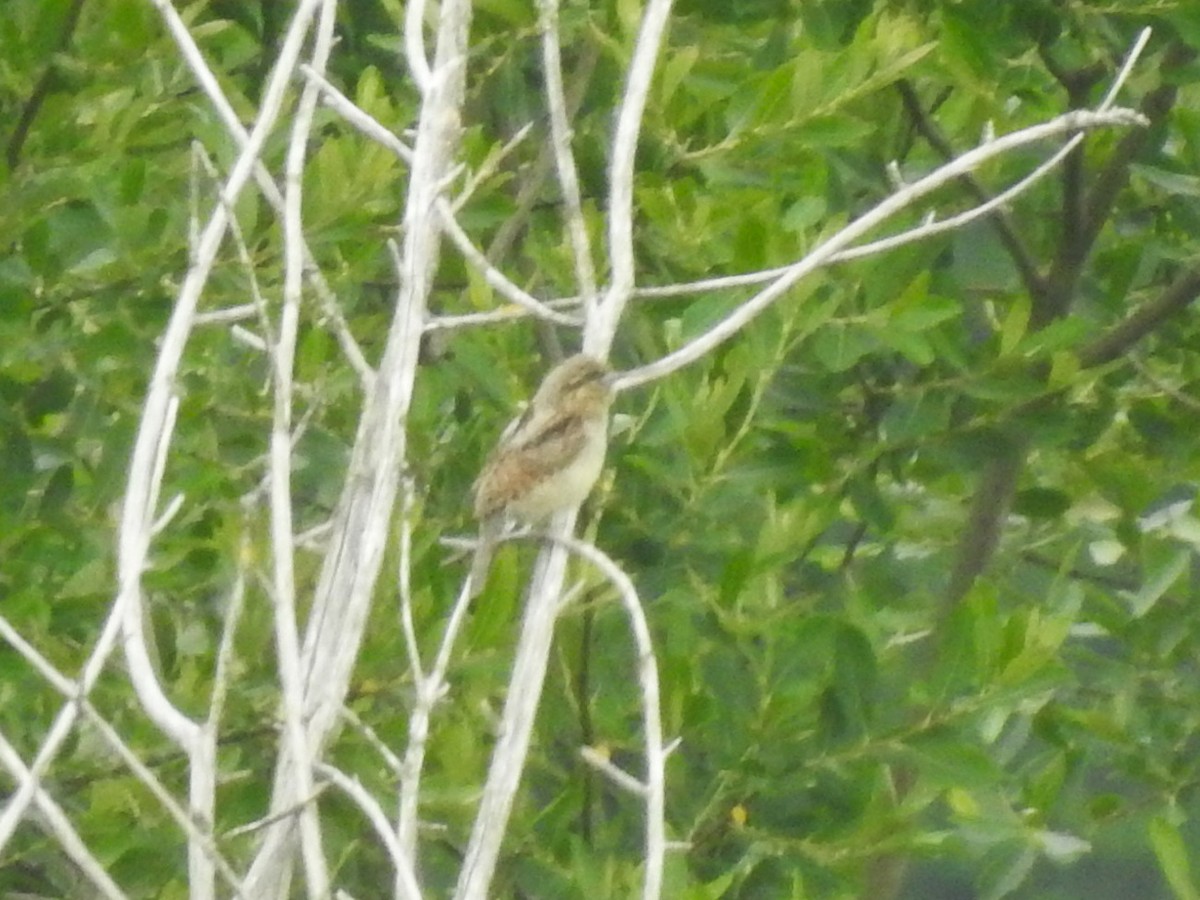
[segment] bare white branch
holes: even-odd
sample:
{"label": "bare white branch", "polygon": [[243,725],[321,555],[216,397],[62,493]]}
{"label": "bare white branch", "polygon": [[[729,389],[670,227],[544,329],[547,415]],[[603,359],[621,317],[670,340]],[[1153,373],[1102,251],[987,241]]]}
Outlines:
{"label": "bare white branch", "polygon": [[403,762],[380,737],[372,727],[365,722],[349,707],[343,707],[341,714],[342,718],[356,731],[377,751],[396,777],[401,777]]}
{"label": "bare white branch", "polygon": [[[346,480],[306,628],[302,662],[304,677],[304,708],[310,752],[319,754],[340,716],[389,535],[389,527],[407,448],[407,420],[418,363],[420,338],[440,249],[440,229],[435,208],[442,177],[453,165],[460,130],[458,109],[463,97],[470,5],[466,0],[448,0],[441,5],[432,78],[421,109],[403,225],[403,271],[393,320],[386,339],[380,368],[360,420]],[[247,879],[248,889],[262,897],[278,897],[287,881],[287,866],[295,836],[290,820],[269,825]],[[273,809],[280,809],[293,794],[289,787],[294,762],[285,756],[277,770]]]}
{"label": "bare white branch", "polygon": [[[162,16],[168,30],[201,88],[212,104],[227,132],[244,151],[251,137],[244,127],[203,57],[185,23],[168,0],[151,0]],[[365,391],[370,385],[375,375],[351,334],[334,296],[307,246],[305,250],[305,271],[315,291],[325,319],[329,322],[345,356],[358,375]],[[283,215],[283,196],[267,169],[259,162],[257,149],[253,154],[253,176],[262,194],[277,214]],[[314,13],[317,0],[309,0],[308,5],[297,12],[291,27],[305,25]],[[283,48],[298,54],[300,49],[290,47],[285,40]],[[288,68],[285,81],[295,70]],[[295,58],[289,58],[289,65],[295,66]],[[300,12],[306,12],[301,22]]]}
{"label": "bare white branch", "polygon": [[76,722],[82,702],[94,686],[115,646],[120,633],[121,607],[115,604],[105,623],[98,640],[84,666],[75,690],[70,699],[58,712],[29,769],[28,776],[19,782],[0,815],[0,853],[2,853],[35,796],[41,778],[58,754]]}
{"label": "bare white branch", "polygon": [[585,310],[590,310],[597,297],[596,278],[586,226],[583,215],[578,178],[571,146],[571,131],[568,119],[567,103],[563,84],[561,54],[558,31],[558,0],[539,0],[539,25],[542,35],[543,67],[551,127],[551,140],[557,172],[563,195],[568,232],[575,260],[576,278]]}
{"label": "bare white branch", "polygon": [[647,791],[644,783],[611,762],[607,755],[592,747],[582,746],[579,751],[582,759],[598,771],[603,774],[619,787],[639,797],[645,797]]}
{"label": "bare white branch", "polygon": [[[148,789],[188,837],[189,842],[201,848],[206,857],[214,864],[236,896],[242,897],[239,881],[228,862],[219,853],[210,832],[202,831],[151,771],[129,747],[113,727],[82,696],[80,685],[63,675],[4,618],[0,615],[0,637],[8,643],[58,692],[72,701],[71,706],[79,711],[140,782]],[[37,782],[36,770],[27,768],[17,759],[22,775],[18,779],[22,787],[33,791],[35,801],[41,789]]]}
{"label": "bare white branch", "polygon": [[582,557],[597,568],[614,587],[628,617],[637,653],[637,678],[642,694],[643,725],[646,761],[646,773],[643,788],[646,805],[646,821],[643,900],[657,900],[661,893],[665,850],[665,767],[667,752],[663,738],[658,669],[648,622],[632,580],[611,558],[590,544],[569,538],[562,541],[573,553]]}
{"label": "bare white branch", "polygon": [[415,500],[415,486],[411,476],[405,476],[401,482],[400,541],[397,577],[400,606],[400,620],[410,667],[412,671],[414,682],[419,684],[424,680],[423,669],[413,616],[411,572],[413,518]]}
{"label": "bare white branch", "polygon": [[176,493],[166,505],[163,511],[151,524],[150,533],[152,537],[157,536],[165,530],[174,519],[182,507],[184,502],[184,495]]}
{"label": "bare white branch", "polygon": [[[408,856],[415,857],[418,816],[418,802],[426,748],[433,708],[447,691],[446,674],[454,647],[470,606],[472,590],[470,584],[464,584],[447,620],[443,637],[433,664],[427,676],[416,680],[416,702],[409,718],[408,731],[408,744],[402,766],[396,832],[401,845]],[[415,646],[415,635],[411,640]]]}
{"label": "bare white branch", "polygon": [[205,313],[198,313],[195,318],[195,325],[200,326],[214,324],[222,324],[238,322],[257,316],[258,310],[256,304],[239,304],[239,305]]}
{"label": "bare white branch", "polygon": [[425,48],[424,24],[426,5],[425,0],[412,0],[405,4],[404,39],[405,54],[413,80],[419,91],[423,94],[429,92],[432,76]]}
{"label": "bare white branch", "polygon": [[318,774],[343,792],[365,815],[389,855],[401,888],[397,895],[400,900],[420,900],[421,892],[414,873],[412,863],[391,828],[387,817],[379,803],[365,789],[357,779],[351,778],[333,766],[319,762],[316,767]]}
{"label": "bare white branch", "polygon": [[[111,900],[128,900],[119,886],[111,879],[104,867],[94,856],[74,828],[62,809],[43,788],[35,787],[34,801],[42,826],[58,843],[70,859],[74,862],[100,895]],[[17,783],[37,783],[31,773],[7,739],[0,735],[0,764]]]}
{"label": "bare white branch", "polygon": [[608,233],[610,269],[610,284],[594,316],[589,316],[584,338],[584,351],[605,358],[621,316],[635,284],[635,262],[633,248],[633,180],[637,145],[654,70],[664,37],[672,4],[670,0],[650,0],[646,5],[625,88],[625,92],[618,115],[610,168],[610,183]]}
{"label": "bare white branch", "polygon": [[[624,373],[616,385],[616,389],[623,390],[661,378],[701,358],[740,330],[803,277],[829,262],[837,253],[896,214],[955,178],[977,168],[988,160],[1022,146],[1061,135],[1104,127],[1123,127],[1145,125],[1145,120],[1133,110],[1118,108],[1101,112],[1082,110],[1068,113],[1049,121],[1008,134],[962,155],[889,197],[829,238],[794,265],[790,267],[767,288],[757,294],[708,331],[677,350],[646,366]],[[938,228],[946,223],[934,223],[927,228]]]}
{"label": "bare white branch", "polygon": [[[314,781],[311,766],[318,756],[310,753],[304,719],[304,698],[296,608],[291,477],[293,370],[299,321],[303,270],[302,177],[319,91],[310,81],[305,85],[294,115],[286,159],[283,225],[285,257],[283,302],[277,340],[271,349],[274,400],[269,468],[273,585],[271,590],[282,701],[284,743],[291,761],[291,801],[312,795]],[[329,894],[330,886],[315,803],[300,809],[299,824],[306,885],[311,900],[322,900]],[[322,5],[314,43],[312,68],[319,72],[325,68],[332,43],[336,2],[327,0]]]}
{"label": "bare white branch", "polygon": [[[558,312],[519,287],[491,263],[472,241],[456,220],[452,206],[441,194],[439,190],[434,202],[444,232],[473,267],[482,274],[487,284],[507,299],[523,308],[530,314],[559,324],[576,326],[580,323],[577,318]],[[349,124],[394,152],[400,159],[411,160],[412,152],[385,127],[359,108],[332,85],[311,70],[304,70],[305,75],[320,86],[325,95],[326,103],[336,110]]]}
{"label": "bare white branch", "polygon": [[[508,691],[481,803],[477,814],[454,896],[458,900],[485,900],[516,791],[525,764],[536,711],[544,682],[556,615],[567,562],[567,550],[557,543],[540,553],[533,571]],[[554,516],[548,533],[556,538],[565,538],[573,528],[578,510],[568,510]]]}

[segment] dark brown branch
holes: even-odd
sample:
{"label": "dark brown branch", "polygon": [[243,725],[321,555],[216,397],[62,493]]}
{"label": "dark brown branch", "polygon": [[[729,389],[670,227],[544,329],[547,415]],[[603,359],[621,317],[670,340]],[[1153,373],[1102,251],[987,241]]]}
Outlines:
{"label": "dark brown branch", "polygon": [[1195,60],[1197,54],[1196,50],[1181,43],[1175,43],[1167,50],[1162,66],[1164,83],[1146,95],[1140,106],[1140,111],[1149,121],[1149,127],[1129,130],[1119,142],[1103,168],[1094,180],[1091,194],[1087,199],[1085,219],[1089,228],[1086,238],[1089,247],[1094,243],[1109,216],[1118,196],[1128,183],[1131,164],[1143,150],[1174,107],[1178,91],[1177,86],[1172,82],[1171,73]]}
{"label": "dark brown branch", "polygon": [[[1032,255],[1021,239],[1008,211],[999,207],[988,218],[1013,261],[1028,292],[1035,296],[1041,291],[1042,279]],[[906,79],[901,79],[897,85],[903,103],[917,132],[947,161],[955,158],[958,154],[926,112],[911,83]],[[986,203],[994,197],[981,182],[970,173],[959,178],[978,202]]]}
{"label": "dark brown branch", "polygon": [[[1069,310],[1080,273],[1114,207],[1116,199],[1128,184],[1131,164],[1141,153],[1174,107],[1178,90],[1173,84],[1164,83],[1146,95],[1140,105],[1140,111],[1150,122],[1149,127],[1130,131],[1120,140],[1100,171],[1090,179],[1090,193],[1083,192],[1081,176],[1082,157],[1074,154],[1067,162],[1063,217],[1064,236],[1047,281],[1047,293],[1035,307],[1031,322],[1034,326],[1043,325],[1063,315]],[[1193,60],[1197,53],[1191,48],[1177,42],[1168,49],[1162,68],[1166,74]]]}
{"label": "dark brown branch", "polygon": [[996,456],[985,465],[973,496],[965,531],[958,544],[955,565],[944,596],[943,619],[968,592],[976,579],[986,567],[998,545],[1001,528],[1014,496],[1016,483],[1025,460],[1025,446],[1022,442],[999,446]]}
{"label": "dark brown branch", "polygon": [[[53,58],[48,62],[23,108],[9,140],[6,150],[6,160],[10,171],[16,168],[20,160],[24,145],[34,121],[50,93],[57,72]],[[65,17],[56,52],[60,52],[68,46],[78,23],[84,0],[74,0]]]}
{"label": "dark brown branch", "polygon": [[1067,92],[1068,104],[1071,109],[1078,109],[1086,105],[1089,93],[1107,74],[1107,68],[1100,60],[1089,65],[1071,69],[1060,65],[1047,44],[1041,42],[1038,46],[1038,52],[1044,66],[1049,73]]}
{"label": "dark brown branch", "polygon": [[1126,318],[1083,348],[1079,354],[1080,364],[1087,368],[1107,363],[1127,353],[1133,345],[1156,329],[1164,320],[1189,306],[1200,294],[1200,263],[1179,277],[1156,298],[1142,305]]}
{"label": "dark brown branch", "polygon": [[[1110,218],[1116,198],[1127,183],[1132,162],[1145,147],[1155,126],[1161,124],[1173,109],[1177,90],[1165,83],[1145,96],[1140,109],[1151,121],[1151,127],[1126,134],[1095,178],[1089,195],[1085,188],[1085,158],[1081,149],[1066,160],[1064,173],[1063,228],[1058,251],[1040,292],[1034,293],[1030,328],[1037,329],[1066,314],[1074,301],[1078,280],[1105,223]],[[945,595],[947,613],[966,594],[995,551],[1001,527],[1024,461],[1023,444],[1018,440],[985,468],[973,497],[966,530],[958,545],[955,564]],[[1200,290],[1200,272],[1193,270],[1178,280],[1155,301],[1145,305],[1081,353],[1081,363],[1090,367],[1115,358],[1174,312],[1188,305]],[[1051,54],[1044,47],[1041,52],[1048,70],[1066,88],[1072,108],[1083,104],[1098,76],[1094,66],[1072,72],[1058,68]],[[1164,70],[1180,66],[1195,57],[1195,51],[1176,43],[1167,53]]]}

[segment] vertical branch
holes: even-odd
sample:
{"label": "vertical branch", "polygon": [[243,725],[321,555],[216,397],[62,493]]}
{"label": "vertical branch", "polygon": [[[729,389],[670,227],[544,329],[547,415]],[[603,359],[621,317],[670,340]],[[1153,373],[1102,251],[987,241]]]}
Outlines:
{"label": "vertical branch", "polygon": [[[442,238],[436,209],[441,184],[454,159],[459,135],[459,107],[462,101],[471,8],[468,0],[449,0],[441,6],[433,73],[422,103],[404,218],[403,276],[380,367],[360,421],[345,486],[335,514],[327,552],[308,619],[301,661],[309,754],[318,754],[337,724],[362,638],[372,597],[381,566],[407,446],[406,424],[417,370],[420,339]],[[294,824],[285,818],[269,825],[247,880],[248,892],[256,897],[274,898],[285,895],[294,836]],[[272,810],[277,813],[291,806],[293,761],[284,753],[277,768]]]}
{"label": "vertical branch", "polygon": [[[533,572],[497,743],[455,894],[456,900],[481,900],[486,897],[527,754],[550,653],[554,623],[566,569],[567,550],[556,543],[541,552]],[[655,64],[671,8],[671,0],[650,0],[645,11],[619,116],[613,151],[609,206],[610,264],[612,281],[603,300],[587,307],[583,350],[601,357],[606,356],[621,314],[634,286],[634,262],[632,238],[632,187],[636,145]],[[567,538],[573,531],[578,508],[556,515],[547,532],[552,539]],[[565,157],[558,156],[561,177]]]}
{"label": "vertical branch", "polygon": [[635,281],[635,262],[633,248],[633,182],[637,145],[652,77],[671,9],[671,0],[650,0],[647,5],[630,67],[623,100],[619,111],[610,167],[609,228],[610,285],[594,316],[589,316],[584,339],[584,350],[598,356],[606,356],[624,308],[633,290]]}
{"label": "vertical branch", "polygon": [[[284,746],[294,765],[293,803],[313,796],[313,762],[303,721],[303,694],[296,608],[291,471],[293,376],[303,273],[302,176],[319,90],[311,80],[305,84],[295,115],[286,159],[283,226],[285,261],[283,304],[277,341],[270,351],[273,369],[274,406],[270,445],[269,468],[274,622],[282,699]],[[314,900],[325,897],[329,891],[329,878],[323,852],[316,806],[310,803],[299,806],[299,825],[308,894]],[[323,72],[331,47],[336,8],[336,0],[324,0],[314,42],[312,69]]]}
{"label": "vertical branch", "polygon": [[416,700],[408,724],[408,742],[400,774],[400,794],[396,830],[398,841],[409,859],[416,858],[418,802],[430,721],[433,708],[446,692],[445,678],[452,651],[470,606],[471,599],[470,584],[464,584],[448,619],[438,653],[427,676],[422,677],[418,668],[414,664],[414,680],[416,688]]}
{"label": "vertical branch", "polygon": [[571,135],[562,75],[561,54],[558,31],[558,0],[539,0],[539,26],[542,32],[543,65],[551,128],[551,145],[563,195],[568,231],[575,259],[576,276],[585,311],[589,314],[596,300],[596,279],[582,207],[577,173],[571,146]]}
{"label": "vertical branch", "polygon": [[645,781],[638,792],[644,797],[646,819],[643,900],[657,900],[661,893],[666,846],[665,831],[665,767],[667,752],[662,732],[660,690],[653,641],[646,616],[632,580],[613,560],[596,547],[572,539],[564,542],[569,549],[597,567],[616,589],[629,621],[637,654],[637,680],[641,688],[646,766]]}
{"label": "vertical branch", "polygon": [[[244,607],[245,591],[245,574],[244,563],[247,539],[243,537],[243,544],[239,551],[238,570],[227,602],[222,637],[216,660],[209,710],[189,757],[189,811],[193,821],[211,840],[215,821],[215,794],[217,779],[217,737],[220,717],[223,711],[234,648],[234,640]],[[189,844],[189,886],[193,900],[212,900],[215,896],[216,865],[202,843],[193,840]]]}
{"label": "vertical branch", "polygon": [[[557,541],[540,554],[534,568],[504,709],[486,784],[454,895],[455,900],[486,900],[516,791],[524,768],[538,704],[544,683],[561,589],[565,575],[567,552]],[[578,509],[572,509],[555,516],[548,532],[552,538],[561,539],[572,532]]]}
{"label": "vertical branch", "polygon": [[147,563],[157,488],[153,478],[157,459],[170,442],[172,428],[171,410],[175,402],[174,379],[192,327],[195,310],[228,225],[228,212],[250,177],[263,145],[281,111],[288,81],[293,71],[317,0],[304,0],[294,19],[264,96],[261,114],[222,191],[221,198],[201,235],[194,264],[190,267],[163,337],[157,363],[150,384],[130,466],[130,477],[122,509],[118,555],[119,592],[115,604],[122,612],[126,654],[138,698],[159,727],[182,747],[189,747],[197,736],[197,726],[171,706],[153,673],[141,634],[141,575]]}
{"label": "vertical branch", "polygon": [[[78,715],[77,702],[89,693],[118,637],[123,620],[133,621],[126,611],[131,605],[141,609],[141,575],[147,561],[153,511],[150,501],[156,490],[151,475],[160,445],[170,440],[169,412],[176,373],[192,327],[196,308],[228,223],[227,209],[235,202],[257,164],[263,146],[281,110],[286,88],[299,55],[303,38],[316,7],[316,0],[305,0],[299,6],[264,94],[260,115],[230,173],[219,202],[203,232],[163,336],[148,390],[129,468],[129,479],[123,504],[118,547],[118,591],[113,610],[80,677],[77,699],[60,710],[30,769],[30,778],[20,783],[0,816],[0,851],[6,845],[33,798],[38,781],[68,736]],[[170,706],[155,679],[137,679],[139,699],[161,712],[157,724],[184,746],[197,736],[197,726]],[[215,87],[216,81],[189,39],[178,43],[182,52],[202,80]],[[178,17],[168,0],[152,0],[175,38],[179,41]],[[140,669],[146,648],[135,640],[126,642],[127,658]]]}
{"label": "vertical branch", "polygon": [[[244,148],[250,137],[216,79],[183,21],[172,5],[164,0],[153,0],[164,19],[164,23],[179,49],[183,58],[202,90],[209,99],[222,124],[237,146]],[[351,334],[332,293],[306,244],[304,249],[305,272],[321,303],[323,313],[327,318],[348,361],[358,374],[364,390],[368,389],[375,376]],[[256,184],[271,207],[279,216],[283,216],[283,196],[267,169],[260,161],[255,161],[253,174]]]}

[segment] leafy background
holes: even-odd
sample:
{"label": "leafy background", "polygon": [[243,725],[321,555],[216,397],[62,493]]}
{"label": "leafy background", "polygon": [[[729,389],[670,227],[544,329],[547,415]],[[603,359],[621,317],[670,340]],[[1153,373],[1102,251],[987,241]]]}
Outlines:
{"label": "leafy background", "polygon": [[[1200,335],[1189,305],[1200,287],[1200,11],[1193,2],[679,1],[640,142],[635,204],[640,285],[667,284],[785,264],[889,193],[888,163],[909,178],[974,145],[989,126],[1003,133],[1098,101],[1142,26],[1155,32],[1121,102],[1143,109],[1149,129],[1091,135],[1082,152],[993,221],[815,275],[704,362],[620,399],[608,474],[589,507],[588,533],[635,577],[656,634],[667,732],[683,739],[668,768],[668,830],[688,848],[670,857],[667,897],[1199,897],[1197,515]],[[212,182],[194,175],[194,145],[225,165],[234,152],[148,4],[133,0],[9,0],[0,27],[0,554],[0,612],[64,671],[77,671],[114,596],[113,526],[149,366],[188,259],[190,196],[205,215],[215,201]],[[635,771],[640,765],[632,654],[616,606],[599,583],[563,619],[524,792],[507,842],[499,897],[626,897],[638,882],[639,806],[578,761],[581,742]],[[266,560],[265,524],[243,502],[260,487],[270,415],[265,358],[220,325],[198,331],[180,373],[181,414],[164,494],[183,493],[185,509],[155,544],[148,614],[161,673],[183,708],[206,697],[223,599],[243,537]],[[437,538],[471,529],[464,493],[495,434],[571,334],[522,324],[434,333],[410,422],[420,499],[414,579],[419,628],[431,643],[461,576]],[[548,173],[536,17],[529,4],[487,0],[476,7],[462,161],[477,170],[527,121],[536,128],[481,186],[459,219],[501,269],[542,297],[575,292],[557,189]],[[305,234],[368,358],[375,359],[396,288],[385,241],[396,235],[406,169],[326,110],[306,175]],[[434,896],[452,884],[503,693],[529,547],[503,551],[451,669],[453,700],[435,716],[423,819],[446,826],[422,840],[421,875]],[[132,897],[185,897],[184,841],[143,788],[83,731],[46,780],[90,845]],[[641,12],[637,4],[572,2],[562,9],[565,67],[588,226],[601,247],[611,118]],[[296,377],[310,428],[296,449],[298,529],[320,525],[334,505],[362,397],[315,307],[303,325]],[[222,741],[219,829],[260,816],[270,787],[276,696],[267,598],[258,590],[239,641],[237,682]],[[418,103],[398,52],[399,3],[373,0],[343,7],[332,71],[349,97],[392,129],[407,128]],[[179,8],[240,113],[251,115],[286,17],[280,4],[211,1]],[[350,705],[394,747],[402,747],[411,695],[389,578],[384,577]],[[626,368],[677,347],[750,293],[744,289],[638,302],[621,328],[613,361]],[[9,648],[0,648],[0,731],[30,759],[61,701]],[[76,897],[82,885],[53,843],[28,822],[0,856],[0,892]],[[331,798],[320,806],[341,885],[371,897],[388,865],[353,811]],[[185,784],[182,762],[147,724],[118,670],[100,680],[96,703],[169,786]],[[248,192],[236,209],[263,292],[279,297],[281,237],[269,210]],[[483,310],[497,301],[453,251],[440,262],[436,312]],[[1042,152],[1013,155],[935,199],[943,217],[1028,172]],[[395,790],[388,770],[360,739],[346,733],[333,752],[381,798]],[[209,310],[246,302],[247,273],[229,244],[204,302]],[[224,845],[236,859],[253,847],[243,836]]]}

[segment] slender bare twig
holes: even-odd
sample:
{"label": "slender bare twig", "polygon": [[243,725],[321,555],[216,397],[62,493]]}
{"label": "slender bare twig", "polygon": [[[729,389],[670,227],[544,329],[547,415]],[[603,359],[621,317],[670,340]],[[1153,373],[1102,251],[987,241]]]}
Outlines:
{"label": "slender bare twig", "polygon": [[533,123],[529,121],[501,146],[492,150],[476,170],[472,172],[451,204],[451,211],[456,214],[464,207],[479,187],[495,175],[503,161],[523,143],[533,131]]}
{"label": "slender bare twig", "polygon": [[[129,747],[116,730],[94,708],[82,695],[81,686],[61,673],[4,618],[0,615],[0,637],[7,642],[58,692],[68,699],[136,777],[160,803],[192,843],[200,847],[216,867],[236,896],[243,897],[239,880],[229,864],[220,854],[210,832],[203,831],[184,810],[160,781]],[[36,788],[35,794],[41,791],[31,771],[25,769],[20,776],[23,784],[33,782]]]}
{"label": "slender bare twig", "polygon": [[[305,85],[294,116],[286,159],[283,222],[284,245],[284,295],[277,340],[271,348],[274,399],[269,466],[274,623],[282,699],[284,744],[291,763],[293,801],[313,794],[313,761],[303,717],[304,704],[300,646],[296,613],[295,556],[291,486],[293,370],[299,322],[303,268],[302,178],[319,90],[310,82]],[[301,808],[299,822],[306,886],[311,900],[323,900],[331,890],[315,803]],[[324,0],[316,31],[311,67],[323,71],[331,51],[336,8],[336,0]]]}
{"label": "slender bare twig", "polygon": [[634,776],[612,763],[606,755],[589,746],[582,746],[579,752],[582,759],[606,777],[617,786],[641,798],[646,797],[646,785]]}
{"label": "slender bare twig", "polygon": [[413,0],[405,4],[404,39],[405,57],[415,84],[422,94],[427,93],[433,80],[425,47],[424,24],[426,5],[425,0]]}
{"label": "slender bare twig", "polygon": [[400,605],[400,620],[410,666],[412,670],[414,682],[420,683],[424,678],[413,615],[411,573],[413,515],[415,500],[415,486],[411,477],[405,477],[401,483],[400,542],[397,576]]}
{"label": "slender bare twig", "polygon": [[973,170],[988,160],[1018,147],[1063,134],[1103,127],[1143,125],[1145,119],[1131,110],[1118,108],[1102,112],[1074,111],[1047,122],[999,137],[966,153],[892,195],[826,240],[772,283],[706,332],[682,347],[651,364],[625,373],[616,386],[619,391],[663,377],[699,359],[731,337],[780,297],[801,278],[829,262],[834,255],[905,208],[962,174]]}
{"label": "slender bare twig", "polygon": [[255,303],[238,305],[204,313],[198,313],[195,317],[194,321],[197,326],[232,323],[255,317],[259,311]]}
{"label": "slender bare twig", "polygon": [[428,674],[416,681],[416,701],[408,721],[408,743],[401,769],[400,786],[396,833],[402,847],[410,858],[414,856],[416,849],[419,794],[432,710],[447,690],[446,676],[452,652],[469,609],[471,598],[471,584],[464,583],[448,618],[436,656]]}
{"label": "slender bare twig", "polygon": [[[564,549],[556,543],[542,551],[534,568],[507,697],[485,787],[456,888],[456,900],[481,900],[487,895],[531,737],[535,712],[541,695],[567,559]],[[611,283],[603,299],[588,311],[582,349],[604,359],[635,280],[632,243],[632,184],[636,146],[651,79],[664,36],[671,0],[651,0],[646,6],[617,121],[610,174],[609,221],[609,247]],[[551,536],[564,538],[572,533],[578,510],[573,508],[554,517],[548,530]]]}
{"label": "slender bare twig", "polygon": [[551,140],[558,177],[562,190],[567,227],[575,261],[576,278],[585,311],[590,310],[597,295],[596,278],[586,226],[583,215],[577,171],[571,147],[571,135],[562,75],[561,51],[558,32],[558,0],[539,0],[539,26],[542,36],[543,68],[547,101],[550,114]]}
{"label": "slender bare twig", "polygon": [[[227,132],[237,145],[244,148],[250,137],[233,107],[228,100],[179,14],[167,0],[152,0],[162,16],[167,29],[204,94],[208,97]],[[369,388],[374,378],[374,372],[351,334],[332,291],[323,276],[310,249],[305,245],[305,271],[320,303],[324,319],[331,324],[334,335],[347,359],[358,375],[364,391]],[[283,195],[266,168],[255,156],[253,176],[263,196],[278,215],[283,215]]]}
{"label": "slender bare twig", "polygon": [[643,723],[646,760],[645,780],[641,787],[646,802],[646,821],[643,900],[655,900],[660,896],[665,852],[665,765],[668,749],[664,743],[661,721],[660,694],[657,664],[648,623],[635,587],[627,574],[609,557],[594,546],[571,538],[562,539],[557,538],[573,553],[585,559],[599,570],[614,587],[628,617],[637,653],[637,677],[642,693]]}
{"label": "slender bare twig", "polygon": [[35,796],[40,779],[58,753],[73,728],[79,713],[80,705],[93,688],[116,644],[120,631],[121,618],[119,606],[114,606],[109,615],[77,681],[76,688],[70,699],[58,712],[26,774],[19,782],[0,815],[0,852],[2,852]]}
{"label": "slender bare twig", "polygon": [[262,830],[272,825],[291,820],[298,816],[303,807],[315,803],[326,791],[330,786],[326,781],[315,785],[313,794],[300,800],[289,806],[280,809],[260,818],[228,830],[221,835],[224,839],[229,840]]}
{"label": "slender bare twig", "polygon": [[672,4],[670,0],[651,0],[646,5],[628,74],[624,94],[618,115],[609,174],[608,250],[610,265],[610,284],[597,308],[595,317],[590,315],[585,332],[584,350],[598,356],[605,357],[635,283],[635,261],[633,247],[633,181],[637,145],[656,62],[663,42]]}
{"label": "slender bare twig", "polygon": [[392,772],[398,779],[401,775],[403,762],[380,737],[374,729],[364,721],[349,706],[344,706],[341,712],[342,718],[356,731],[376,750]]}
{"label": "slender bare twig", "polygon": [[[453,167],[460,131],[460,114],[465,81],[470,4],[464,0],[447,0],[440,5],[432,81],[423,97],[403,222],[403,274],[378,373],[360,419],[346,479],[306,627],[303,653],[304,695],[310,752],[319,753],[339,720],[389,537],[389,528],[408,445],[407,427],[419,357],[421,332],[439,256],[441,231],[435,207],[447,172]],[[286,883],[295,837],[291,822],[283,820],[268,827],[246,882],[256,896],[275,897]],[[277,771],[273,808],[278,809],[291,795],[287,759]]]}
{"label": "slender bare twig", "polygon": [[336,768],[326,763],[317,763],[314,769],[317,773],[344,793],[364,814],[387,851],[402,889],[397,895],[400,900],[420,900],[421,894],[409,857],[393,832],[387,817],[379,803],[363,787],[357,779],[352,779]]}
{"label": "slender bare twig", "polygon": [[[559,324],[577,326],[580,321],[575,317],[556,311],[521,288],[488,261],[457,222],[451,204],[439,194],[434,201],[441,225],[447,235],[463,255],[483,276],[486,282],[504,297],[523,308],[530,314]],[[350,125],[392,151],[401,159],[411,160],[413,152],[386,128],[358,107],[327,81],[310,70],[302,70],[309,79],[320,85],[328,105],[339,113]]]}
{"label": "slender bare twig", "polygon": [[[91,883],[100,896],[114,900],[127,900],[127,896],[108,874],[104,866],[96,859],[74,828],[63,810],[44,789],[39,786],[34,793],[34,804],[41,819],[42,827],[52,835],[67,855]],[[0,766],[7,770],[15,781],[24,782],[31,779],[31,774],[13,746],[0,733]]]}
{"label": "slender bare twig", "polygon": [[[482,900],[486,898],[513,801],[527,755],[535,714],[542,691],[567,560],[567,549],[556,543],[540,553],[532,575],[506,700],[483,794],[454,895],[457,900]],[[568,510],[555,516],[548,533],[564,538],[573,529],[577,510]]]}

